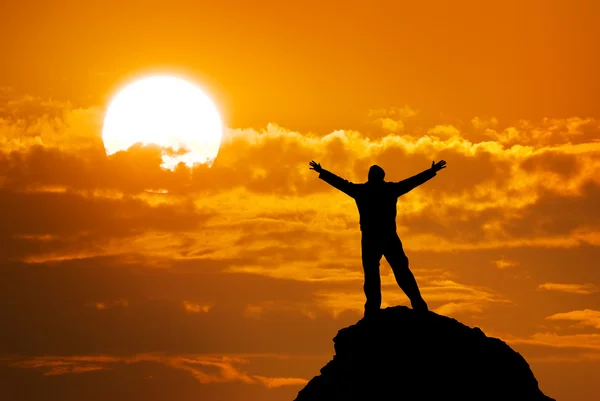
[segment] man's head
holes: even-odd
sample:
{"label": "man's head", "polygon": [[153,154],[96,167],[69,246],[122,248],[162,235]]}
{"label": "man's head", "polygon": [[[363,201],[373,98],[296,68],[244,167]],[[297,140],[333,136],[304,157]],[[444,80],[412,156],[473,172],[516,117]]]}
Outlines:
{"label": "man's head", "polygon": [[383,181],[385,176],[385,172],[384,171],[381,167],[377,165],[374,165],[370,167],[368,174],[368,181],[373,182]]}

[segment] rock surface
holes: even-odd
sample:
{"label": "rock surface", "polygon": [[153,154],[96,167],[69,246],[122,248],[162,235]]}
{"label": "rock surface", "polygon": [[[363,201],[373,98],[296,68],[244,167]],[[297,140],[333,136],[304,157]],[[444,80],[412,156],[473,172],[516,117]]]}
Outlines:
{"label": "rock surface", "polygon": [[321,374],[313,378],[299,393],[295,401],[369,400],[457,400],[550,401],[554,400],[544,395],[538,387],[538,383],[524,358],[499,339],[488,337],[478,328],[470,328],[453,319],[430,312],[417,312],[402,305],[381,310],[376,316],[362,319],[356,324],[340,330],[334,339],[335,354],[333,359],[321,369]]}

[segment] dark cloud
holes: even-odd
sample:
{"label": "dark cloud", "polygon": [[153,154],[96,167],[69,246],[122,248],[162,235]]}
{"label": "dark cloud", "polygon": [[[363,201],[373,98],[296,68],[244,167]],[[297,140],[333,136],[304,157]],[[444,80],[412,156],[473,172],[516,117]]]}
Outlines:
{"label": "dark cloud", "polygon": [[[293,399],[301,386],[286,386],[275,388],[268,388],[263,385],[229,382],[210,384],[201,383],[190,371],[179,369],[157,361],[141,361],[134,363],[119,362],[106,365],[107,369],[85,373],[44,376],[42,369],[35,369],[14,366],[12,360],[6,362],[0,361],[0,375],[4,380],[0,394],[4,399],[13,400],[32,401],[42,399],[50,401],[77,401],[83,398],[92,401],[100,401],[108,399],[119,401],[129,401],[133,399],[142,399],[152,401],[168,400],[208,399],[218,401],[229,401],[233,399],[259,399],[267,401],[274,401],[284,399]],[[308,377],[324,363],[320,360],[306,361],[294,361],[303,368],[301,372]],[[293,372],[289,364],[278,364],[282,372]],[[245,370],[249,365],[242,365]]]}
{"label": "dark cloud", "polygon": [[70,104],[64,102],[51,100],[28,95],[18,95],[12,90],[4,90],[0,89],[0,120],[14,122],[18,122],[22,124],[34,124],[40,121],[53,121],[58,123],[63,122],[65,117],[71,110]]}
{"label": "dark cloud", "polygon": [[530,157],[523,161],[520,165],[520,167],[529,173],[540,172],[549,172],[554,173],[560,176],[564,179],[569,179],[578,173],[581,166],[576,154],[566,154],[555,151],[551,151],[540,154],[537,154]]}
{"label": "dark cloud", "polygon": [[595,181],[588,181],[581,186],[580,194],[563,194],[552,191],[542,190],[539,195],[539,199],[533,204],[523,209],[518,216],[506,219],[502,223],[507,235],[513,238],[555,236],[566,236],[578,230],[589,230],[596,231],[600,229],[600,214],[597,207],[600,203],[600,184]]}
{"label": "dark cloud", "polygon": [[[223,261],[200,260],[181,263],[172,262],[169,268],[153,269],[145,266],[142,259],[136,262],[123,258],[99,258],[46,264],[3,263],[0,267],[3,279],[0,285],[0,318],[3,322],[0,354],[37,355],[61,355],[95,353],[124,354],[161,351],[176,353],[316,353],[329,350],[329,342],[336,330],[357,317],[342,321],[334,320],[323,310],[313,320],[299,312],[270,310],[258,321],[246,318],[243,313],[247,305],[274,302],[312,303],[314,292],[325,287],[293,280],[274,279],[258,275],[238,273],[223,273]],[[208,312],[192,313],[185,310],[184,301],[214,304]],[[99,302],[111,303],[117,300],[128,300],[124,306],[100,309],[91,306]]]}
{"label": "dark cloud", "polygon": [[109,239],[117,239],[124,242],[126,237],[132,237],[149,231],[173,233],[196,230],[215,215],[214,211],[199,209],[189,200],[175,204],[165,204],[151,205],[142,200],[126,196],[116,199],[82,195],[71,192],[60,193],[44,192],[10,192],[3,189],[0,193],[0,219],[4,222],[0,228],[0,237],[5,245],[0,252],[2,259],[22,258],[28,256],[55,251],[87,251],[96,249]]}

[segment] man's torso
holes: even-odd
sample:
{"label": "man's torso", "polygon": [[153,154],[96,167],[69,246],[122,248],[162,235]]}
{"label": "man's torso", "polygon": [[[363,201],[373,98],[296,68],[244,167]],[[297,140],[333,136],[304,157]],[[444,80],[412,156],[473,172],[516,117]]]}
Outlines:
{"label": "man's torso", "polygon": [[368,182],[361,184],[357,184],[356,193],[354,198],[357,205],[360,217],[360,227],[363,232],[382,231],[396,232],[397,201],[398,197],[394,192],[393,183],[381,182],[376,183]]}

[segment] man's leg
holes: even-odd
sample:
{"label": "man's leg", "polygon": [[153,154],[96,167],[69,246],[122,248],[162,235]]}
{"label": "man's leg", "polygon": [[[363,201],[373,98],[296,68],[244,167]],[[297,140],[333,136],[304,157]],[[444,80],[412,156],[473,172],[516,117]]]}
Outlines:
{"label": "man's leg", "polygon": [[366,298],[365,309],[365,315],[372,312],[376,312],[380,310],[382,298],[381,295],[380,266],[380,262],[382,255],[382,244],[375,236],[363,234],[361,239],[362,257],[362,261],[364,272],[364,290]]}
{"label": "man's leg", "polygon": [[410,299],[412,307],[416,310],[428,310],[427,304],[422,297],[415,278],[409,268],[409,262],[397,233],[392,233],[387,236],[383,253],[391,267],[397,282],[400,287]]}

